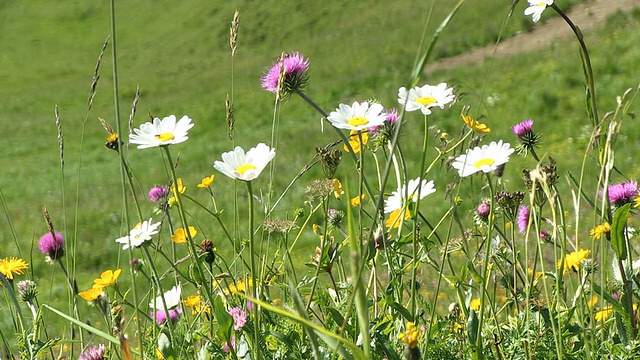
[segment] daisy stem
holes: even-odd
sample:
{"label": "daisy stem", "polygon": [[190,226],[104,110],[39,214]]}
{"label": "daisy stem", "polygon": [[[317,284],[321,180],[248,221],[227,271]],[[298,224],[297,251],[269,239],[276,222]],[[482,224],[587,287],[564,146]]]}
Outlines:
{"label": "daisy stem", "polygon": [[[488,222],[487,233],[485,238],[486,248],[483,262],[482,289],[480,311],[478,319],[478,326],[476,336],[476,352],[480,359],[484,357],[482,349],[482,333],[485,309],[485,301],[488,296],[487,291],[489,268],[490,247],[491,234],[493,227],[493,216],[489,216]],[[494,206],[494,188],[493,183],[488,173],[486,175],[490,193],[490,214],[494,214],[495,209]]]}
{"label": "daisy stem", "polygon": [[[259,299],[259,295],[257,292],[257,286],[256,267],[254,243],[254,214],[253,193],[251,181],[247,181],[248,196],[249,204],[249,241],[250,263],[250,269],[252,278],[251,285],[251,289],[253,296]],[[260,310],[258,304],[253,304],[254,326],[253,325],[254,335],[254,345],[253,343],[254,358],[258,360],[260,359],[260,317]]]}

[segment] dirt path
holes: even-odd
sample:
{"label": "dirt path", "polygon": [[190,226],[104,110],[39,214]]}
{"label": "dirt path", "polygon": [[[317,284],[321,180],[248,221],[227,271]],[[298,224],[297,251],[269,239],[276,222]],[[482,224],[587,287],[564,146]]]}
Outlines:
{"label": "dirt path", "polygon": [[[497,58],[503,58],[518,53],[535,51],[546,47],[551,43],[560,39],[574,36],[571,30],[561,17],[554,17],[546,21],[545,17],[553,9],[546,9],[539,23],[534,26],[534,32],[521,33],[512,38],[507,39],[501,42],[496,50],[494,45],[474,49],[453,57],[441,59],[428,65],[426,71],[428,73],[438,70],[455,68],[466,65],[480,63],[486,58],[492,56],[495,50]],[[575,5],[567,15],[586,35],[590,29],[600,28],[608,16],[619,10],[629,12],[636,7],[640,8],[640,0],[593,0],[586,3]],[[526,7],[519,4],[512,16],[524,16],[523,12]],[[527,1],[522,1],[523,2],[525,6]]]}

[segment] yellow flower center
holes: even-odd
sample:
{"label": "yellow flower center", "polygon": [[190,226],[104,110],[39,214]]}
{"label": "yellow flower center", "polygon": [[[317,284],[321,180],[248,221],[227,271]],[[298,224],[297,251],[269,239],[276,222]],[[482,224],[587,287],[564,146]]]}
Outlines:
{"label": "yellow flower center", "polygon": [[257,167],[252,164],[245,164],[236,169],[236,170],[239,174],[243,175],[246,171],[251,170],[257,169]]}
{"label": "yellow flower center", "polygon": [[494,159],[490,158],[484,158],[486,159],[482,159],[476,162],[474,165],[475,168],[480,168],[484,166],[492,166],[495,161]]}
{"label": "yellow flower center", "polygon": [[432,104],[437,102],[437,100],[435,98],[431,97],[421,97],[414,100],[418,103],[424,106],[428,106]]}
{"label": "yellow flower center", "polygon": [[156,139],[157,139],[163,142],[169,141],[174,139],[175,138],[173,134],[165,132],[158,135],[155,135]]}
{"label": "yellow flower center", "polygon": [[368,119],[364,117],[354,117],[348,120],[348,124],[351,126],[360,126],[365,125],[369,123]]}
{"label": "yellow flower center", "polygon": [[118,134],[116,133],[111,133],[107,136],[106,141],[112,143],[117,141],[118,139]]}

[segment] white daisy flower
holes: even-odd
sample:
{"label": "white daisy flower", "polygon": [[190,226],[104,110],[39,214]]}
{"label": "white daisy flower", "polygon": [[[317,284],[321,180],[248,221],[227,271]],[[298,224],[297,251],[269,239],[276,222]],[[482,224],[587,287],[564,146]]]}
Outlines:
{"label": "white daisy flower", "polygon": [[420,181],[420,177],[412,180],[400,187],[395,191],[385,201],[384,213],[390,213],[394,211],[402,209],[409,201],[418,202],[418,197],[422,199],[428,195],[434,193],[435,191],[433,180],[429,181],[425,180]]}
{"label": "white daisy flower", "polygon": [[[171,309],[175,307],[181,303],[181,285],[176,285],[172,289],[167,291],[161,296],[156,297],[155,300],[150,302],[149,305],[152,308],[156,310],[165,310],[164,304],[166,303],[166,308]],[[162,302],[164,297],[164,303]]]}
{"label": "white daisy flower", "polygon": [[524,12],[524,16],[532,15],[533,22],[538,22],[542,14],[546,7],[552,5],[554,1],[552,0],[528,0],[529,6]]}
{"label": "white daisy flower", "polygon": [[187,133],[194,125],[191,118],[185,115],[177,123],[175,115],[171,115],[162,119],[154,118],[153,123],[149,122],[140,125],[139,129],[134,129],[135,134],[130,134],[130,143],[134,144],[138,144],[137,148],[142,149],[181,143],[188,139]]}
{"label": "white daisy flower", "polygon": [[275,156],[275,150],[263,143],[259,143],[256,147],[250,149],[246,154],[242,148],[238,146],[232,151],[226,152],[222,154],[222,161],[214,161],[214,168],[230,178],[245,181],[251,181],[258,177],[266,166]]}
{"label": "white daisy flower", "polygon": [[452,94],[453,88],[447,88],[447,83],[441,83],[436,86],[426,85],[408,90],[404,87],[401,87],[398,92],[398,103],[403,106],[406,104],[405,111],[411,111],[420,110],[425,115],[431,115],[431,108],[436,107],[443,109],[445,105],[453,101],[456,97]]}
{"label": "white daisy flower", "polygon": [[126,250],[130,247],[138,247],[142,245],[145,241],[151,240],[152,236],[157,234],[159,231],[158,229],[161,223],[159,222],[152,224],[152,217],[149,220],[139,223],[130,231],[129,235],[116,239],[115,242],[123,244],[122,250]]}
{"label": "white daisy flower", "polygon": [[351,106],[344,104],[340,104],[336,110],[330,113],[327,119],[333,126],[340,129],[344,129],[360,131],[368,128],[382,125],[388,116],[383,113],[383,106],[377,103],[361,102],[354,102]]}
{"label": "white daisy flower", "polygon": [[453,162],[452,167],[458,170],[459,176],[464,177],[468,176],[480,171],[487,173],[494,170],[499,166],[508,162],[509,160],[509,156],[514,152],[509,143],[503,143],[501,139],[498,143],[492,142],[488,145],[484,145],[481,147],[476,147],[473,149],[468,149],[465,154],[458,156]]}

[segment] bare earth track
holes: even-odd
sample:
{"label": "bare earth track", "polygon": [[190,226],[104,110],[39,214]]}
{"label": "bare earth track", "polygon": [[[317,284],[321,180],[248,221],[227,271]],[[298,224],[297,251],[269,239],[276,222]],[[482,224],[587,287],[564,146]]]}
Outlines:
{"label": "bare earth track", "polygon": [[[501,42],[496,49],[494,45],[473,49],[457,56],[441,59],[427,65],[426,73],[430,73],[434,71],[457,68],[465,65],[476,64],[493,55],[494,51],[497,58],[503,58],[517,53],[530,52],[544,48],[554,41],[572,36],[572,31],[561,17],[553,17],[545,22],[545,16],[553,9],[547,9],[538,24],[536,24],[533,31],[519,34],[512,38],[507,39]],[[619,11],[629,12],[640,5],[640,0],[593,0],[582,4],[575,5],[567,15],[582,30],[588,45],[588,30],[600,28],[609,15]],[[522,15],[524,7],[519,5],[512,16]]]}

